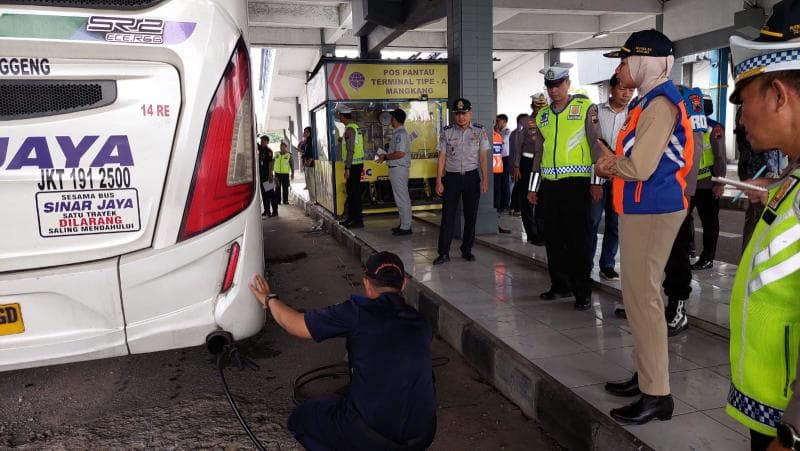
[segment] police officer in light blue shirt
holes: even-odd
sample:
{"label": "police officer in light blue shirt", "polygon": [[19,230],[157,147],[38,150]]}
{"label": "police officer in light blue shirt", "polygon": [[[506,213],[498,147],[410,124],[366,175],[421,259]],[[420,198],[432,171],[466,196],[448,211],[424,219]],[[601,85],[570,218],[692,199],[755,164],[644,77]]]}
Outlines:
{"label": "police officer in light blue shirt", "polygon": [[442,217],[438,242],[438,257],[432,262],[436,266],[450,261],[450,248],[455,231],[455,221],[459,199],[463,205],[464,225],[460,250],[463,258],[467,261],[474,261],[475,257],[471,252],[475,239],[475,226],[477,219],[478,206],[481,193],[488,193],[488,152],[491,146],[486,129],[481,125],[472,123],[471,103],[466,98],[455,99],[451,109],[454,115],[454,124],[449,125],[441,131],[437,149],[439,153],[437,167],[436,192],[443,197]]}
{"label": "police officer in light blue shirt", "polygon": [[392,229],[392,235],[408,235],[412,234],[411,225],[412,218],[411,203],[408,187],[409,173],[411,161],[411,155],[410,138],[404,126],[406,115],[405,111],[398,108],[391,113],[391,125],[395,130],[387,153],[380,155],[379,159],[386,162],[389,168],[389,175],[395,203],[398,209],[400,218],[400,225]]}

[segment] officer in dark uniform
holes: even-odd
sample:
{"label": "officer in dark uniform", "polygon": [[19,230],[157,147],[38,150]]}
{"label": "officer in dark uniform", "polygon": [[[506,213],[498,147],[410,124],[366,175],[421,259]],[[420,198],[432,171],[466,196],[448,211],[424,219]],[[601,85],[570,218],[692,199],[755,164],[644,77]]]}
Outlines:
{"label": "officer in dark uniform", "polygon": [[591,203],[602,199],[604,180],[594,176],[593,162],[602,155],[598,142],[601,132],[598,122],[597,106],[583,95],[568,95],[570,84],[568,68],[572,65],[562,63],[541,70],[545,77],[545,84],[552,102],[540,110],[536,116],[536,125],[542,138],[535,143],[534,159],[528,197],[531,203],[538,203],[539,181],[544,196],[545,240],[551,284],[551,288],[539,296],[543,299],[550,300],[575,295],[575,309],[585,310],[591,307],[591,280],[590,276],[592,264],[591,248]]}
{"label": "officer in dark uniform", "polygon": [[299,442],[308,450],[425,450],[433,440],[436,429],[436,398],[430,352],[432,333],[424,317],[416,310],[406,304],[402,292],[406,285],[403,261],[391,252],[381,252],[371,256],[366,262],[363,277],[365,295],[353,295],[346,301],[323,308],[302,313],[285,304],[276,294],[271,293],[269,283],[259,274],[255,275],[248,286],[265,309],[269,309],[276,322],[291,335],[320,342],[330,338],[345,338],[351,377],[350,392],[343,398],[312,398],[298,405],[288,419],[288,428]]}
{"label": "officer in dark uniform", "polygon": [[533,205],[526,200],[527,193],[531,188],[531,173],[533,165],[535,143],[541,140],[541,135],[536,125],[536,116],[539,110],[548,104],[545,94],[540,92],[531,96],[532,101],[531,105],[532,111],[531,115],[523,118],[518,125],[520,127],[515,144],[514,158],[512,176],[515,182],[513,198],[520,198],[518,202],[522,223],[529,243],[536,245],[544,245],[544,220],[543,209],[538,207],[534,210]]}
{"label": "officer in dark uniform", "polygon": [[459,200],[463,202],[464,225],[461,248],[462,257],[468,261],[474,261],[475,257],[471,252],[475,239],[475,228],[480,194],[488,191],[488,152],[492,148],[486,131],[481,125],[472,123],[471,103],[466,99],[458,98],[451,107],[455,117],[454,123],[444,128],[440,135],[438,146],[438,159],[436,185],[436,193],[443,197],[442,217],[438,242],[438,257],[432,262],[435,266],[449,261],[450,246],[454,235],[455,217]]}

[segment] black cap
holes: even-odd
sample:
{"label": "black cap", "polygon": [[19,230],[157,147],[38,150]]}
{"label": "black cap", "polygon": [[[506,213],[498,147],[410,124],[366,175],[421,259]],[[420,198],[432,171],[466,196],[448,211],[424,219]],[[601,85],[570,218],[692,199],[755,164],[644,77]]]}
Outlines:
{"label": "black cap", "polygon": [[778,41],[786,41],[800,37],[800,2],[792,0],[783,0],[774,5],[772,14],[760,31],[760,36],[755,41],[765,42]]}
{"label": "black cap", "polygon": [[673,42],[662,33],[654,29],[650,29],[633,33],[626,41],[621,49],[611,52],[605,53],[604,56],[610,58],[625,58],[631,56],[665,57],[673,54]]}
{"label": "black cap", "polygon": [[398,108],[394,110],[393,110],[391,114],[399,123],[403,124],[405,122],[406,116],[406,112],[402,109]]}
{"label": "black cap", "polygon": [[384,286],[386,286],[398,289],[402,289],[405,278],[404,266],[402,260],[394,253],[384,251],[372,255],[368,259],[365,265],[365,275],[369,278],[379,282]]}
{"label": "black cap", "polygon": [[452,109],[454,113],[467,112],[471,111],[471,103],[469,100],[462,98],[458,98],[453,102]]}

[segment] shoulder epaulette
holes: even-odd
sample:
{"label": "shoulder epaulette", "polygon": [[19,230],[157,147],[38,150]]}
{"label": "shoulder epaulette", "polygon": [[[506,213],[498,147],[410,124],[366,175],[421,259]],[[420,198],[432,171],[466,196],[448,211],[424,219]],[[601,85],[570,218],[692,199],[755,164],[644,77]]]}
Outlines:
{"label": "shoulder epaulette", "polygon": [[589,99],[586,95],[582,94],[574,94],[573,97],[575,99],[582,99],[589,100]]}
{"label": "shoulder epaulette", "polygon": [[482,125],[478,123],[473,123],[472,126],[478,128],[482,128],[480,129],[484,128],[483,125]]}
{"label": "shoulder epaulette", "polygon": [[452,124],[450,124],[446,126],[442,129],[445,130],[451,129],[455,126]]}

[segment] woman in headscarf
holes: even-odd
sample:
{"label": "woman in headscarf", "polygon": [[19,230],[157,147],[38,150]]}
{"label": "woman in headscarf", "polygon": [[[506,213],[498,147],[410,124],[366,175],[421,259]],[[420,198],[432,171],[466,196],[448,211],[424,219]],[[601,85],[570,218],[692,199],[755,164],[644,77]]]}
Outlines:
{"label": "woman in headscarf", "polygon": [[647,30],[632,34],[621,49],[605,56],[622,58],[616,72],[622,86],[637,88],[638,98],[617,138],[614,155],[609,148],[596,165],[597,175],[613,177],[613,198],[615,208],[619,215],[620,233],[621,278],[623,299],[635,344],[634,359],[637,371],[630,380],[606,383],[606,390],[618,396],[640,396],[633,404],[611,410],[611,416],[621,422],[642,424],[654,419],[667,420],[671,418],[674,406],[670,391],[668,366],[667,330],[661,290],[661,279],[674,241],[686,213],[688,202],[685,196],[686,177],[692,167],[694,140],[683,97],[668,77],[674,61],[671,41],[657,30]]}

